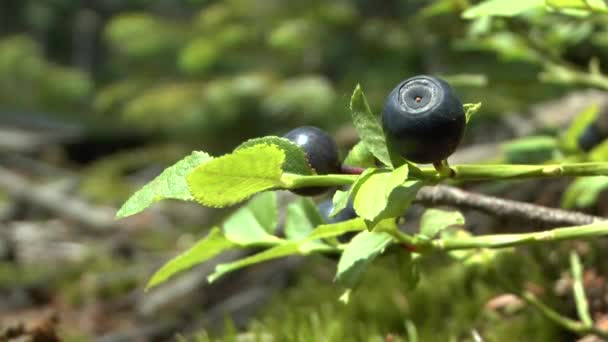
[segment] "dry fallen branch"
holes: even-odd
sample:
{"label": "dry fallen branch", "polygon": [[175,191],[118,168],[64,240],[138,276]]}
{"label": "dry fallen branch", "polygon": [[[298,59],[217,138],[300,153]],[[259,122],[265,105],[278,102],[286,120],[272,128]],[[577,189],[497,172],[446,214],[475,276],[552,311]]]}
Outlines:
{"label": "dry fallen branch", "polygon": [[24,177],[6,168],[0,167],[0,188],[16,199],[22,200],[50,211],[59,216],[76,222],[96,232],[105,232],[114,230],[122,226],[124,227],[124,222],[119,222],[114,219],[115,209],[95,206],[89,204],[79,199],[68,196],[52,187],[36,185]]}
{"label": "dry fallen branch", "polygon": [[604,218],[583,213],[548,207],[490,196],[465,191],[455,187],[443,185],[438,185],[431,187],[425,187],[420,190],[417,195],[416,201],[423,204],[436,205],[449,205],[469,209],[474,209],[500,217],[511,218],[518,218],[528,220],[532,223],[540,223],[552,226],[583,225],[604,220]]}

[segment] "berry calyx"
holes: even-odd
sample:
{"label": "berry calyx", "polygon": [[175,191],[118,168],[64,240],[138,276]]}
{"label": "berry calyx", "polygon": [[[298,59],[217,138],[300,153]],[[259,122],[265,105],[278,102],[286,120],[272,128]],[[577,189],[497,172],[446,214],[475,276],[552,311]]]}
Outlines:
{"label": "berry calyx", "polygon": [[382,116],[382,123],[385,135],[391,147],[407,160],[419,163],[431,163],[443,160],[453,153],[463,137],[466,124],[466,118],[463,105],[447,82],[432,76],[421,75],[410,78],[397,85],[387,97]]}

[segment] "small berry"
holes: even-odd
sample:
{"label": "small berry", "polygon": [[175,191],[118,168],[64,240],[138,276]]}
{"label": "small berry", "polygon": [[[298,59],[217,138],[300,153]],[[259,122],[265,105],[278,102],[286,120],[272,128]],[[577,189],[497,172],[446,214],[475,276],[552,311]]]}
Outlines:
{"label": "small berry", "polygon": [[581,149],[586,152],[590,151],[592,149],[601,143],[607,136],[604,134],[602,134],[599,128],[595,122],[586,127],[582,134],[578,138],[578,144]]}
{"label": "small berry", "polygon": [[384,132],[388,141],[396,151],[408,160],[419,163],[431,163],[443,160],[453,153],[463,137],[466,124],[466,119],[463,106],[447,82],[435,77],[422,75],[413,77],[402,82],[394,88],[388,96],[384,107],[382,119]]}
{"label": "small berry", "polygon": [[[321,175],[340,172],[340,163],[338,157],[338,149],[336,144],[332,137],[324,131],[316,127],[310,126],[304,126],[295,129],[287,133],[284,137],[300,147],[304,152],[311,167],[317,174]],[[293,190],[293,192],[300,195],[309,196],[319,195],[327,190],[327,187],[310,187]]]}
{"label": "small berry", "polygon": [[352,200],[348,203],[347,207],[343,209],[333,217],[330,217],[331,211],[332,213],[334,207],[332,199],[327,199],[318,203],[317,207],[322,217],[327,224],[337,223],[349,220],[357,217],[352,204]]}
{"label": "small berry", "polygon": [[[357,215],[353,207],[353,201],[349,199],[348,205],[334,216],[335,217],[330,217],[330,213],[332,212],[334,207],[332,199],[326,199],[317,204],[317,207],[320,213],[326,224],[333,224],[345,221],[356,218]],[[338,241],[342,243],[347,243],[358,233],[354,232],[347,232],[337,237]]]}

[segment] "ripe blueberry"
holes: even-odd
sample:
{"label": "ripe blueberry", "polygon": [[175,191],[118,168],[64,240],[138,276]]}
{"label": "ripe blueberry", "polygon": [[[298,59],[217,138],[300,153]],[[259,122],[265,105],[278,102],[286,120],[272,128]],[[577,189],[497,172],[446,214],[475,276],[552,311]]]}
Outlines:
{"label": "ripe blueberry", "polygon": [[[353,206],[353,201],[349,199],[348,205],[333,217],[329,216],[332,211],[334,207],[332,199],[326,199],[317,204],[317,207],[322,217],[327,224],[332,224],[341,222],[356,218],[357,216]],[[356,232],[347,232],[337,237],[338,241],[342,243],[348,243],[356,234]]]}
{"label": "ripe blueberry", "polygon": [[466,124],[466,119],[463,105],[446,82],[438,78],[431,76],[422,75],[410,78],[402,82],[393,89],[386,99],[382,117],[383,128],[388,142],[401,156],[408,160],[419,163],[428,163],[437,162],[445,159],[452,154],[462,139]]}
{"label": "ripe blueberry", "polygon": [[593,123],[586,127],[582,134],[578,138],[578,144],[581,149],[586,152],[590,151],[592,149],[599,144],[607,137],[603,134],[602,134],[598,126],[594,123]]}
{"label": "ripe blueberry", "polygon": [[357,216],[354,210],[352,201],[349,201],[347,207],[343,209],[333,217],[330,217],[330,213],[332,212],[334,207],[332,199],[326,199],[317,204],[317,207],[322,217],[327,224],[332,224],[341,222],[349,220],[357,217]]}
{"label": "ripe blueberry", "polygon": [[[340,172],[340,163],[338,157],[338,151],[336,143],[331,136],[324,131],[316,127],[310,126],[302,126],[287,133],[284,137],[300,147],[304,152],[311,167],[320,175]],[[310,187],[293,190],[294,193],[305,196],[311,196],[318,195],[326,191],[328,187]]]}

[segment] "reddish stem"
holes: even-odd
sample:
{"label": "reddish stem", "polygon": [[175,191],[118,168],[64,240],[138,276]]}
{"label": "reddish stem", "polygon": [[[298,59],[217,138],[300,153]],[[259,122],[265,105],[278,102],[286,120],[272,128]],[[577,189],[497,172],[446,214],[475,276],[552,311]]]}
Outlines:
{"label": "reddish stem", "polygon": [[401,244],[400,246],[404,249],[411,253],[412,253],[417,251],[416,246],[405,244]]}
{"label": "reddish stem", "polygon": [[345,174],[352,174],[357,175],[362,174],[365,170],[364,168],[351,166],[343,165],[341,167],[341,172]]}

